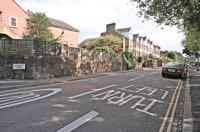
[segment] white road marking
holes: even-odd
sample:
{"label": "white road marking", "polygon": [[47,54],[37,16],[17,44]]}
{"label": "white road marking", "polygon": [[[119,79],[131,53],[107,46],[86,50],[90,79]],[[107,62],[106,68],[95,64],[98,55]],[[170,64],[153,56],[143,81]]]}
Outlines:
{"label": "white road marking", "polygon": [[151,73],[146,75],[149,75],[157,74],[159,72],[155,72]]}
{"label": "white road marking", "polygon": [[161,99],[165,99],[169,92],[165,90],[161,90],[166,92],[164,93],[165,94],[161,97]]}
{"label": "white road marking", "polygon": [[[49,89],[42,89],[36,90],[24,91],[12,93],[4,94],[0,95],[0,97],[5,97],[7,98],[5,99],[9,99],[7,100],[10,101],[10,99],[12,99],[14,99],[15,100],[10,102],[5,103],[1,104],[0,105],[0,109],[2,109],[14,106],[20,105],[26,103],[27,103],[38,100],[43,99],[58,93],[62,91],[62,89],[58,88],[53,88]],[[42,96],[41,96],[38,94],[34,94],[28,97],[28,98],[17,98],[20,100],[16,100],[15,99],[16,99],[16,94],[21,94],[21,97],[22,97],[23,94],[23,97],[25,96],[24,95],[30,93],[34,92],[38,92],[41,91],[52,91],[52,92],[46,95]],[[13,98],[12,97],[13,96],[11,95],[15,95]],[[7,97],[5,96],[10,96],[9,98]],[[4,98],[0,98],[2,99]]]}
{"label": "white road marking", "polygon": [[[0,103],[2,102],[7,102],[7,101],[16,100],[16,99],[20,99],[20,98],[26,98],[26,97],[29,97],[35,95],[34,93],[27,93],[27,94],[18,95],[18,96],[9,96],[10,97],[0,98]],[[0,104],[0,105],[2,105]]]}
{"label": "white road marking", "polygon": [[41,96],[38,94],[33,95],[35,96],[31,96],[27,98],[23,98],[19,100],[16,100],[5,103],[0,104],[0,110],[2,105],[4,107],[6,105],[15,103],[20,102],[26,100],[24,101],[32,99],[39,97]]}
{"label": "white road marking", "polygon": [[149,104],[142,110],[138,108],[135,110],[137,110],[144,113],[148,114],[152,116],[157,116],[157,114],[149,112],[148,110],[157,102],[158,102],[162,103],[163,102],[155,99],[150,99],[152,102]]}
{"label": "white road marking", "polygon": [[115,86],[117,85],[110,85],[102,88],[96,89],[95,89],[91,91],[86,92],[73,96],[67,98],[71,100],[72,99],[73,99],[83,96],[94,93],[100,91],[110,88]]}
{"label": "white road marking", "polygon": [[132,87],[134,86],[132,85],[128,85],[128,86],[120,88],[116,88],[122,90],[127,91],[127,88]]}
{"label": "white road marking", "polygon": [[98,115],[99,115],[99,113],[95,111],[92,111],[88,113],[78,119],[71,123],[58,130],[57,132],[70,132],[74,130],[90,120]]}
{"label": "white road marking", "polygon": [[144,75],[141,75],[141,76],[128,80],[128,82],[138,80],[136,79],[140,79],[144,77]]}

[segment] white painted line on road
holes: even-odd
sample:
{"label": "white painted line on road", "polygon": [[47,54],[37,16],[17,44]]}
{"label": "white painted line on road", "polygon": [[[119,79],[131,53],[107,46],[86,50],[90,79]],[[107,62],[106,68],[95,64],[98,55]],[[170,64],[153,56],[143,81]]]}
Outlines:
{"label": "white painted line on road", "polygon": [[100,91],[110,88],[115,86],[117,85],[110,85],[102,88],[96,89],[95,89],[91,91],[86,92],[73,96],[67,98],[71,100],[72,99],[73,99],[83,96],[94,93]]}
{"label": "white painted line on road", "polygon": [[95,111],[92,111],[88,113],[78,119],[71,123],[58,130],[57,132],[70,132],[74,130],[90,120],[98,115],[99,115],[99,113]]}
{"label": "white painted line on road", "polygon": [[31,96],[27,98],[19,99],[21,100],[16,100],[5,103],[0,104],[0,109],[5,106],[11,104],[24,101],[24,100],[28,100],[40,97],[40,95],[38,94],[33,95],[35,96]]}
{"label": "white painted line on road", "polygon": [[36,90],[24,91],[13,93],[6,94],[0,95],[3,97],[4,95],[8,96],[9,95],[19,94],[25,92],[32,92],[47,91],[52,91],[52,92],[46,95],[42,96],[39,95],[38,97],[38,94],[35,94],[35,97],[25,98],[21,100],[16,100],[16,102],[14,101],[9,103],[9,102],[5,104],[2,104],[0,107],[0,109],[8,108],[9,107],[16,106],[22,104],[27,103],[38,100],[43,99],[58,93],[62,91],[62,89],[58,88],[53,88],[49,89],[42,89]]}
{"label": "white painted line on road", "polygon": [[[16,96],[11,96],[3,98],[0,98],[0,103],[5,102],[18,99],[29,97],[35,95],[34,93],[26,93],[28,94],[24,94]],[[0,104],[0,105],[1,105],[2,104]]]}
{"label": "white painted line on road", "polygon": [[149,75],[157,74],[159,72],[155,72],[151,73],[146,75]]}
{"label": "white painted line on road", "polygon": [[144,77],[144,75],[141,75],[141,76],[128,80],[128,82],[138,80],[136,79],[140,79]]}
{"label": "white painted line on road", "polygon": [[169,92],[165,90],[161,90],[166,92],[164,93],[165,94],[161,97],[161,99],[165,99]]}

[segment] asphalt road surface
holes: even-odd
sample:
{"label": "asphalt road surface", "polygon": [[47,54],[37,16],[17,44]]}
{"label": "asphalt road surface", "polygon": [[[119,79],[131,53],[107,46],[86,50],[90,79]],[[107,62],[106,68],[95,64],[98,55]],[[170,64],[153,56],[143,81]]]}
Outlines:
{"label": "asphalt road surface", "polygon": [[17,89],[6,91],[0,91],[0,132],[71,132],[69,131],[78,132],[160,132],[165,131],[169,132],[178,130],[176,125],[180,105],[181,105],[180,98],[183,93],[183,90],[186,82],[179,79],[162,78],[159,70],[144,70],[142,71],[131,72],[122,74],[113,74],[108,76],[93,78],[70,82],[66,82],[58,84]]}

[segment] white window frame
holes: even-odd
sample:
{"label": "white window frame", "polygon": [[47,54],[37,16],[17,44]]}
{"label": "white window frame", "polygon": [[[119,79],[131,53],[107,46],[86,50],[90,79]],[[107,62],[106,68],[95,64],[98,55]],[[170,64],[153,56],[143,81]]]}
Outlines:
{"label": "white window frame", "polygon": [[[18,23],[17,17],[15,17],[11,16],[10,18],[9,16],[9,26],[12,27],[17,27]],[[13,17],[16,21],[16,25],[15,26],[13,25],[12,24],[11,18],[12,19]]]}

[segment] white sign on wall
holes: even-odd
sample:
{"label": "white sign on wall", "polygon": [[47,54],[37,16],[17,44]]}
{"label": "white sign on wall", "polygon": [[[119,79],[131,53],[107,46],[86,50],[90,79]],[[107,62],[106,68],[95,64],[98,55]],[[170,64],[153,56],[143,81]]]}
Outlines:
{"label": "white sign on wall", "polygon": [[13,69],[16,70],[22,69],[26,69],[25,66],[25,64],[13,64]]}

